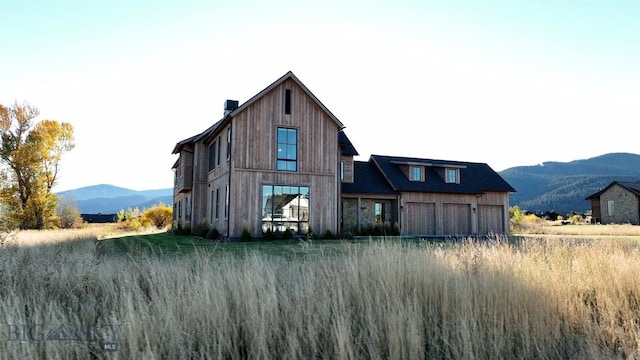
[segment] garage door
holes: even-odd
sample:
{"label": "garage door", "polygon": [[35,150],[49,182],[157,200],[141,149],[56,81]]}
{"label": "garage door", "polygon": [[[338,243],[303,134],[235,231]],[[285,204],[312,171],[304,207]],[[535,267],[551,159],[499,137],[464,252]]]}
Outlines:
{"label": "garage door", "polygon": [[499,205],[478,205],[478,232],[483,235],[494,234],[501,234],[506,233],[503,218],[503,207]]}
{"label": "garage door", "polygon": [[406,203],[407,210],[406,229],[406,233],[410,235],[431,235],[436,234],[435,207],[435,204],[431,203]]}
{"label": "garage door", "polygon": [[470,204],[443,204],[444,228],[444,235],[471,235],[471,213]]}

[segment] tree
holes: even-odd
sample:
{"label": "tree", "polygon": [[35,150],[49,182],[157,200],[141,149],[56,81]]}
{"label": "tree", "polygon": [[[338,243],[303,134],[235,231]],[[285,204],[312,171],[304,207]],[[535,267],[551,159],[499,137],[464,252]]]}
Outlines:
{"label": "tree", "polygon": [[82,217],[77,207],[77,204],[75,200],[72,196],[64,196],[58,200],[57,206],[56,213],[58,217],[59,227],[64,228],[71,228],[79,226],[83,223]]}
{"label": "tree", "polygon": [[152,207],[143,211],[142,216],[142,226],[148,226],[152,225],[160,229],[162,229],[166,227],[171,226],[173,214],[173,210],[171,206],[166,205],[161,202],[159,204]]}
{"label": "tree", "polygon": [[57,197],[52,191],[57,179],[61,157],[66,152],[74,149],[73,127],[68,123],[62,123],[52,120],[44,120],[34,125],[34,120],[39,114],[39,109],[27,103],[20,104],[16,101],[13,106],[7,107],[0,104],[0,129],[1,133],[0,156],[0,200],[5,210],[2,220],[14,227],[25,229],[39,229],[52,226],[52,221],[55,217]]}

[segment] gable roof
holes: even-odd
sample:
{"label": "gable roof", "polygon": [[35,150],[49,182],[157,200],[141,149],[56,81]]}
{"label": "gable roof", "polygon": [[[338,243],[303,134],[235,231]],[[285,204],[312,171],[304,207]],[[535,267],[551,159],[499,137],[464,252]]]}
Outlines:
{"label": "gable roof", "polygon": [[[480,163],[440,160],[374,155],[371,155],[370,161],[374,163],[394,190],[398,191],[444,193],[479,194],[489,191],[510,192],[517,191],[510,185],[497,173],[485,163]],[[426,181],[411,181],[398,165],[402,164],[425,165]],[[460,169],[460,184],[447,183],[436,173],[435,168],[445,168],[452,167]]]}
{"label": "gable roof", "polygon": [[184,145],[194,143],[215,133],[220,128],[224,127],[234,117],[246,109],[255,102],[285,81],[290,79],[295,82],[312,101],[337,125],[339,129],[344,129],[345,127],[322,103],[290,70],[286,74],[281,77],[237,108],[231,112],[202,132],[196,135],[178,142],[173,149],[172,154],[178,153]]}
{"label": "gable roof", "polygon": [[343,130],[342,130],[338,132],[338,143],[341,148],[341,155],[346,156],[355,156],[359,155],[359,154],[347,136]]}
{"label": "gable roof", "polygon": [[341,187],[342,193],[356,193],[379,194],[397,194],[385,179],[376,166],[372,162],[354,161],[354,183],[342,183]]}
{"label": "gable roof", "polygon": [[601,190],[587,197],[586,200],[589,200],[594,198],[598,198],[603,193],[613,186],[618,185],[622,187],[633,194],[640,197],[640,182],[624,182],[614,181]]}

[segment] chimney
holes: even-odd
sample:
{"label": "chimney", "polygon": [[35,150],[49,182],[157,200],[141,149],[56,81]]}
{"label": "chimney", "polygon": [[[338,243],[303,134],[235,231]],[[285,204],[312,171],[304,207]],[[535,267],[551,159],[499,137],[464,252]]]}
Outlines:
{"label": "chimney", "polygon": [[228,115],[230,113],[236,109],[238,108],[238,101],[236,100],[226,100],[224,104],[224,116]]}

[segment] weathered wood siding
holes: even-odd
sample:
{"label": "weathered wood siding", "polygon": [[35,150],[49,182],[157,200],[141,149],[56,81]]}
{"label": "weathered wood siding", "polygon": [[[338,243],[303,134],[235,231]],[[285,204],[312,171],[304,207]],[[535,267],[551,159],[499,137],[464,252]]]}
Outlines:
{"label": "weathered wood siding", "polygon": [[344,164],[344,179],[342,179],[342,182],[349,183],[353,183],[354,179],[354,161],[353,156],[341,156],[340,160],[345,163]]}
{"label": "weathered wood siding", "polygon": [[[337,233],[338,229],[337,217],[338,195],[339,148],[337,140],[338,126],[324,111],[318,107],[294,81],[287,80],[260,98],[233,118],[232,127],[232,170],[230,182],[231,191],[230,237],[240,236],[244,225],[248,225],[253,236],[261,236],[262,185],[273,185],[309,186],[310,207],[309,211],[310,225],[313,231],[322,233],[327,230]],[[278,127],[297,128],[297,164],[298,168],[296,172],[276,171],[277,131]],[[291,90],[291,114],[284,114],[285,89]]]}

